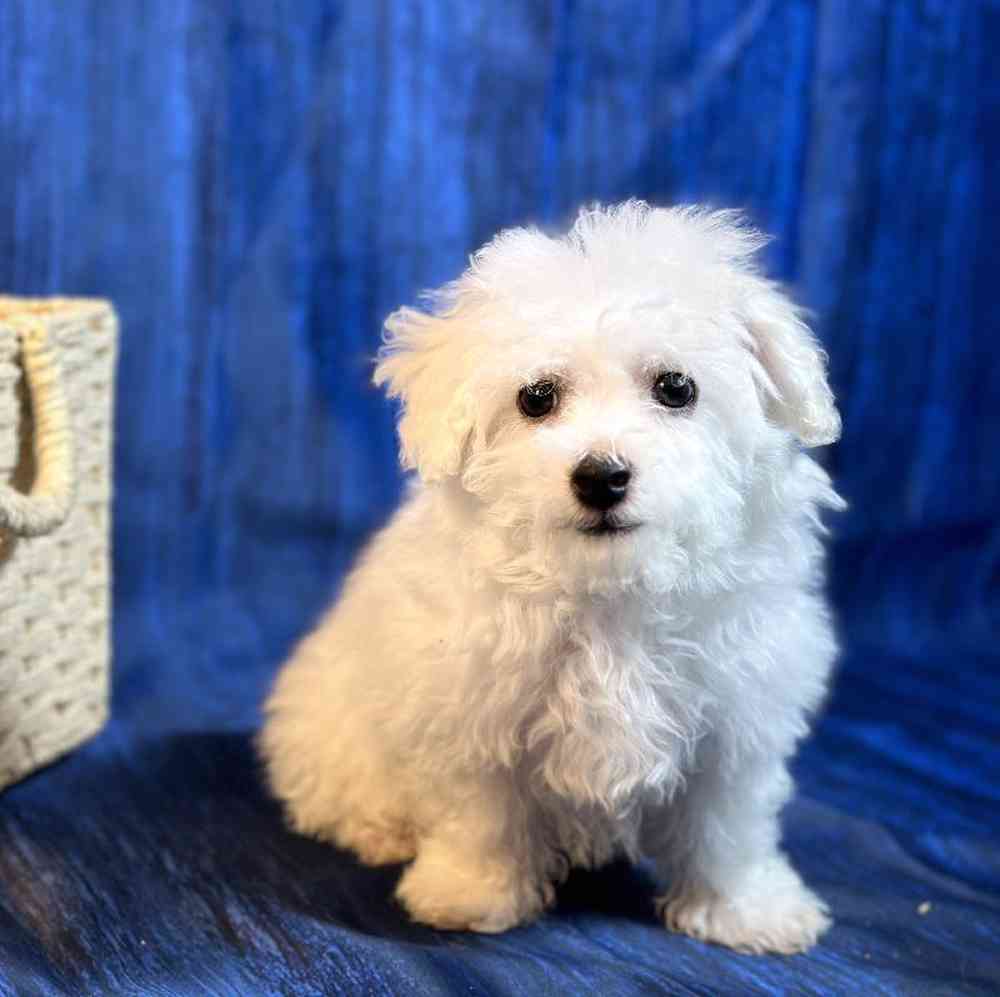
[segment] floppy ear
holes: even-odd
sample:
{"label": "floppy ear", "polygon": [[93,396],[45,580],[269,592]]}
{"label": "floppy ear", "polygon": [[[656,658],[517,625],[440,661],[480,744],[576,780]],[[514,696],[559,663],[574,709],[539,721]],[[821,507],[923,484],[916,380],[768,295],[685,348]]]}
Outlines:
{"label": "floppy ear", "polygon": [[388,396],[402,400],[402,412],[398,427],[400,439],[400,458],[404,468],[417,470],[423,480],[430,482],[458,473],[474,424],[471,406],[463,391],[463,368],[461,350],[456,349],[454,317],[430,315],[414,309],[403,308],[390,315],[385,324],[385,339],[374,374],[375,385],[387,384]]}
{"label": "floppy ear", "polygon": [[763,389],[767,396],[767,414],[772,421],[794,433],[805,446],[812,447],[832,443],[840,437],[841,422],[826,375],[826,356],[795,306],[775,284],[760,279],[746,304],[744,318],[752,341],[751,348],[768,377]]}

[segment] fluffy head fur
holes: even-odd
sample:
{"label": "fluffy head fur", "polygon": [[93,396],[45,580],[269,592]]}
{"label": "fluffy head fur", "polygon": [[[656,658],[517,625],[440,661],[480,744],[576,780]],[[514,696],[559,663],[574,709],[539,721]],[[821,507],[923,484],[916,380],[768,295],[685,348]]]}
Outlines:
{"label": "fluffy head fur", "polygon": [[[741,948],[791,950],[810,944],[825,924],[825,915],[778,851],[777,812],[792,788],[784,764],[823,693],[835,646],[822,598],[818,508],[841,504],[823,472],[800,449],[834,440],[840,431],[821,352],[798,311],[753,262],[764,240],[735,214],[694,208],[663,210],[634,202],[584,211],[565,237],[522,228],[503,233],[476,254],[463,277],[432,295],[427,310],[402,309],[391,316],[375,379],[402,401],[401,452],[421,480],[396,518],[373,542],[338,602],[284,669],[269,703],[262,743],[273,784],[298,828],[352,848],[368,861],[415,859],[398,894],[414,916],[442,926],[498,930],[535,914],[551,900],[551,883],[571,864],[594,864],[620,851],[652,854],[668,883],[663,914],[669,926]],[[591,453],[612,457],[632,469],[625,499],[605,515],[581,504],[570,482],[575,467]],[[655,400],[653,385],[665,371],[684,374],[698,385],[695,404],[671,410]],[[516,404],[520,387],[540,381],[556,384],[559,405],[543,419],[527,419]],[[631,529],[594,534],[607,523]]]}
{"label": "fluffy head fur", "polygon": [[[403,461],[430,484],[453,479],[505,540],[496,569],[523,586],[619,584],[638,575],[658,588],[695,582],[690,571],[726,572],[716,554],[740,544],[755,483],[774,451],[788,451],[789,432],[808,446],[831,442],[839,434],[839,420],[824,373],[824,356],[792,303],[755,269],[754,255],[765,240],[733,213],[696,209],[656,210],[633,200],[614,209],[584,211],[566,237],[552,237],[534,228],[504,232],[476,254],[462,278],[430,296],[430,310],[401,309],[387,320],[387,343],[374,377],[404,402],[400,429]],[[577,531],[592,518],[581,508],[568,485],[573,466],[590,451],[620,456],[632,467],[634,479],[621,518],[645,527],[602,545]],[[651,397],[652,382],[664,370],[688,374],[698,384],[697,406],[690,412],[667,411]],[[536,423],[523,418],[515,403],[519,386],[544,378],[557,383],[561,401],[557,413]],[[653,543],[659,552],[655,560],[641,555]]]}

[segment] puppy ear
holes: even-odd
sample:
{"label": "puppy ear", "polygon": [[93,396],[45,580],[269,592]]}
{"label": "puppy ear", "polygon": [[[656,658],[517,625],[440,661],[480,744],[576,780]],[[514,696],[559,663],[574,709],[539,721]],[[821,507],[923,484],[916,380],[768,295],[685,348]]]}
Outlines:
{"label": "puppy ear", "polygon": [[763,391],[767,396],[767,414],[771,420],[794,433],[805,446],[812,447],[832,443],[840,437],[841,421],[826,375],[826,355],[805,323],[799,310],[774,284],[760,279],[746,306],[745,320],[752,341],[751,348],[767,376]]}
{"label": "puppy ear", "polygon": [[400,458],[404,468],[417,470],[423,480],[430,482],[459,473],[474,423],[470,402],[462,390],[462,358],[456,349],[455,336],[461,332],[451,327],[457,319],[449,315],[438,316],[403,307],[385,321],[385,339],[374,374],[374,381],[377,386],[387,385],[388,396],[402,400],[402,411],[398,428],[400,439]]}

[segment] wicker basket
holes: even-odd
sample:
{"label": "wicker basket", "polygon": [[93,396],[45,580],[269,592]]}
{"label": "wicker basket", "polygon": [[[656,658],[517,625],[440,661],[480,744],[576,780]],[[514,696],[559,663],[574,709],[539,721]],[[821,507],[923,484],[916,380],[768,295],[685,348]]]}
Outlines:
{"label": "wicker basket", "polygon": [[29,300],[0,296],[0,789],[73,749],[100,729],[107,717],[109,657],[109,514],[113,383],[117,329],[115,313],[107,302],[69,299]]}

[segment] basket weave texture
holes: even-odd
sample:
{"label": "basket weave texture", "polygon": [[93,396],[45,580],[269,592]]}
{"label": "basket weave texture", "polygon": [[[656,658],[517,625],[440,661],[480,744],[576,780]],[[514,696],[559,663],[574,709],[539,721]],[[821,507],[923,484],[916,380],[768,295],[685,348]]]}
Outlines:
{"label": "basket weave texture", "polygon": [[110,640],[109,512],[111,485],[113,384],[118,322],[110,304],[96,299],[25,299],[0,296],[0,788],[10,785],[77,746],[102,728],[108,712]]}

